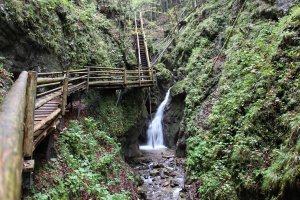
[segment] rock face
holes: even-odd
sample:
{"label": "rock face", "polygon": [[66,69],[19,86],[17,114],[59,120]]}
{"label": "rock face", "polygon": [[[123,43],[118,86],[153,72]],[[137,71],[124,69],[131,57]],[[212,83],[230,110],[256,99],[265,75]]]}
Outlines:
{"label": "rock face", "polygon": [[297,2],[299,2],[299,0],[275,0],[276,3],[278,7],[284,11],[285,12],[287,12],[289,10],[290,6],[296,3]]}
{"label": "rock face", "polygon": [[48,50],[40,46],[34,41],[27,36],[28,33],[23,29],[19,27],[12,21],[7,19],[5,9],[3,4],[0,4],[0,56],[6,58],[4,61],[4,65],[9,68],[11,72],[18,73],[24,70],[34,70],[39,71],[42,69],[35,68],[32,66],[42,66],[45,68],[49,66],[60,66],[57,57]]}
{"label": "rock face", "polygon": [[168,106],[165,111],[163,122],[164,132],[164,141],[166,146],[170,148],[175,148],[178,140],[178,138],[181,122],[183,117],[185,93],[175,94],[171,92],[170,102]]}
{"label": "rock face", "polygon": [[104,67],[112,67],[127,66],[135,63],[131,44],[127,42],[124,46],[122,39],[114,34],[119,29],[115,25],[115,21],[104,16],[97,8],[99,4],[97,1],[83,1],[79,3],[72,1],[12,1],[0,0],[0,58],[5,58],[3,64],[9,71],[17,73],[23,70],[50,71],[72,68],[78,68],[87,65],[98,65]]}
{"label": "rock face", "polygon": [[124,96],[123,102],[127,104],[124,106],[131,109],[135,111],[131,113],[124,113],[124,117],[127,117],[132,118],[132,124],[121,139],[122,151],[124,156],[127,157],[135,157],[140,155],[139,146],[139,137],[141,133],[142,133],[147,122],[148,116],[147,108],[145,102],[145,93],[143,90],[139,89],[135,89],[130,91]]}

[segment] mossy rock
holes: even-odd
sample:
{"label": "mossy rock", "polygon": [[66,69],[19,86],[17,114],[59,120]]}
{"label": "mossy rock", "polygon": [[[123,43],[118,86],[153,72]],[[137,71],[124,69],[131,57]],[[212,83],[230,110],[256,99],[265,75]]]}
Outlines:
{"label": "mossy rock", "polygon": [[167,82],[171,82],[173,78],[173,75],[171,71],[167,69],[163,63],[158,63],[160,64],[155,65],[155,67],[154,67],[156,71],[157,79],[160,81]]}
{"label": "mossy rock", "polygon": [[183,81],[179,81],[175,83],[176,84],[172,86],[171,91],[171,96],[174,97],[180,95],[185,95],[186,93],[186,80],[181,80]]}

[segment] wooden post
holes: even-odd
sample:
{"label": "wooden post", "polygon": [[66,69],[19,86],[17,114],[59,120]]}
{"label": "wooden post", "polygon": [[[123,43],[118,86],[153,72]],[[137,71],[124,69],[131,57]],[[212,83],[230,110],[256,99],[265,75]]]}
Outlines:
{"label": "wooden post", "polygon": [[89,90],[89,86],[90,74],[90,66],[88,66],[87,71],[87,92]]}
{"label": "wooden post", "polygon": [[67,101],[68,91],[68,78],[64,78],[63,82],[62,93],[62,106],[61,108],[62,112],[62,116],[64,116],[66,112]]}
{"label": "wooden post", "polygon": [[[141,28],[144,39],[145,52],[147,61],[148,68],[148,70],[151,66],[152,68],[149,56],[148,48],[147,43],[146,37],[143,24],[143,19],[142,14],[140,11],[140,16]],[[151,78],[152,74],[151,73],[153,72],[149,71],[149,75]]]}
{"label": "wooden post", "polygon": [[141,54],[140,50],[139,35],[137,26],[137,22],[136,13],[135,16],[135,26],[136,38],[136,42],[138,54],[138,68],[141,68],[142,64],[141,63]]}
{"label": "wooden post", "polygon": [[14,84],[6,96],[2,105],[0,109],[0,199],[7,200],[15,200],[21,198],[21,181],[23,162],[23,148],[24,120],[26,105],[26,92],[28,72],[23,71],[18,79]]}
{"label": "wooden post", "polygon": [[152,77],[151,75],[153,86],[155,82],[154,78],[156,77],[154,77],[153,66],[151,66],[151,73]]}
{"label": "wooden post", "polygon": [[138,74],[139,82],[139,86],[141,86],[141,75],[140,66],[138,69]]}
{"label": "wooden post", "polygon": [[123,76],[124,80],[124,85],[128,84],[127,83],[127,72],[125,68],[124,71],[124,78]]}
{"label": "wooden post", "polygon": [[24,142],[23,151],[24,157],[30,157],[32,156],[33,148],[33,143],[34,125],[34,121],[35,103],[36,97],[37,77],[37,73],[35,72],[29,72],[28,75],[27,87],[26,98],[26,104],[25,123],[24,138]]}

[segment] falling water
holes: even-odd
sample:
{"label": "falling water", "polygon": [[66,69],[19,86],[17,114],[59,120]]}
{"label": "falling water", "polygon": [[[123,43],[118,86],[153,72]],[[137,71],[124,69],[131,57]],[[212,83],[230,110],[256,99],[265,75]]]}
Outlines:
{"label": "falling water", "polygon": [[146,146],[142,146],[139,148],[144,149],[154,149],[167,148],[164,146],[163,135],[163,129],[162,122],[164,110],[168,102],[169,97],[170,93],[170,89],[169,89],[163,101],[160,105],[156,113],[154,118],[150,124],[148,129],[147,132],[147,144]]}

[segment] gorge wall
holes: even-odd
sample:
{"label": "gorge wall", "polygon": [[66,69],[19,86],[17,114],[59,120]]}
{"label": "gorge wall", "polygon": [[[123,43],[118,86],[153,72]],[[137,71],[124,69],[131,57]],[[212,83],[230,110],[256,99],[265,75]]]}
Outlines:
{"label": "gorge wall", "polygon": [[[190,12],[185,19],[186,25],[179,33],[161,62],[173,67],[172,71],[176,70],[183,74],[171,91],[181,98],[179,104],[175,97],[165,118],[167,134],[178,133],[177,149],[178,155],[187,155],[186,169],[190,182],[194,184],[197,192],[193,198],[199,197],[203,199],[297,199],[297,190],[299,193],[299,164],[300,142],[298,126],[299,122],[299,81],[300,23],[299,1],[258,0],[254,1],[236,0],[218,0],[214,1],[201,1],[197,7]],[[179,112],[184,104],[184,110]],[[179,117],[183,112],[183,118]]]}

